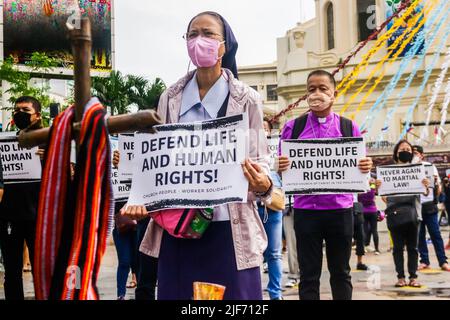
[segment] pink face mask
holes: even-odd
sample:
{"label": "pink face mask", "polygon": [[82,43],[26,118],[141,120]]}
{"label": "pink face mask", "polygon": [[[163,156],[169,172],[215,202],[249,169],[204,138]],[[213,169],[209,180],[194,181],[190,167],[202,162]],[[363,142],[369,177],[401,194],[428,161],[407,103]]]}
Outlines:
{"label": "pink face mask", "polygon": [[223,42],[218,41],[218,40],[200,36],[195,37],[197,38],[192,39],[187,42],[188,53],[194,65],[198,67],[210,67],[214,66],[221,57],[218,57],[218,54],[220,46]]}

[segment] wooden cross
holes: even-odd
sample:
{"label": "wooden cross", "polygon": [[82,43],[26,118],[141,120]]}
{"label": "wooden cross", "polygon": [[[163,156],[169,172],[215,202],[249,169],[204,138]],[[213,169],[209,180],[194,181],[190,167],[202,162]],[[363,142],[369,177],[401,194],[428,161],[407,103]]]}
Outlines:
{"label": "wooden cross", "polygon": [[[75,123],[73,124],[76,138],[80,129],[80,123],[84,112],[84,108],[91,98],[91,88],[90,67],[92,42],[91,31],[91,26],[89,18],[81,18],[80,28],[75,28],[69,31],[74,62],[75,100]],[[131,114],[112,116],[107,119],[108,132],[113,133],[118,133],[138,131],[153,131],[153,126],[161,124],[161,120],[155,111],[151,110],[146,110]],[[27,132],[22,130],[18,137],[19,145],[25,148],[29,148],[47,143],[50,130],[49,128],[36,130]],[[77,147],[79,144],[78,138],[76,139]]]}

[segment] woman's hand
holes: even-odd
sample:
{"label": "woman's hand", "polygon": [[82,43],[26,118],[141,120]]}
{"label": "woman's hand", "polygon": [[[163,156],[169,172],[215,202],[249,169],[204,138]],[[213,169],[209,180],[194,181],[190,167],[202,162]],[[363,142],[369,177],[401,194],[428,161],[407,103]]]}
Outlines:
{"label": "woman's hand", "polygon": [[365,173],[369,173],[373,165],[373,162],[371,158],[367,157],[360,159],[358,163],[358,167],[362,173],[367,174]]}
{"label": "woman's hand", "polygon": [[268,191],[271,186],[271,182],[269,178],[263,170],[260,165],[256,163],[251,161],[250,159],[246,159],[242,165],[243,170],[244,174],[247,179],[249,183],[249,191],[260,193],[264,193]]}
{"label": "woman's hand", "polygon": [[426,191],[424,193],[425,196],[428,196],[430,193],[429,186],[430,188],[430,180],[426,178],[422,180],[422,183],[425,187]]}
{"label": "woman's hand", "polygon": [[125,206],[120,210],[120,214],[134,220],[141,220],[147,218],[149,214],[145,206],[139,205],[133,205],[127,206],[125,203]]}
{"label": "woman's hand", "polygon": [[46,149],[41,149],[39,148],[36,153],[36,156],[37,154],[40,158],[42,162],[44,160],[45,150]]}
{"label": "woman's hand", "polygon": [[289,169],[290,163],[290,161],[288,157],[283,155],[278,157],[276,162],[275,164],[275,168],[278,168],[278,173],[280,174],[285,171]]}
{"label": "woman's hand", "polygon": [[118,168],[120,158],[120,154],[118,150],[115,150],[113,153],[113,158],[112,163],[114,167],[114,168]]}
{"label": "woman's hand", "polygon": [[381,187],[382,181],[377,179],[376,178],[375,183],[377,190]]}

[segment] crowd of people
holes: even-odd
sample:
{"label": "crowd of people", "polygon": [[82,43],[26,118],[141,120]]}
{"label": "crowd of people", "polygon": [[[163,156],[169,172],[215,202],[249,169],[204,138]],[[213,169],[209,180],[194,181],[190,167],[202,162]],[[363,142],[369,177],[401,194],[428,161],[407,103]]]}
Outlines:
{"label": "crowd of people", "polygon": [[[128,276],[132,272],[132,280],[127,287],[135,289],[135,298],[141,300],[192,300],[192,284],[196,281],[220,284],[226,287],[224,299],[237,300],[260,300],[264,297],[261,270],[263,262],[267,263],[268,280],[267,289],[270,299],[283,300],[283,287],[292,288],[298,286],[300,300],[320,300],[320,284],[323,256],[325,252],[333,300],[351,300],[353,293],[350,260],[353,246],[356,246],[357,270],[368,270],[363,258],[373,240],[374,254],[381,254],[378,223],[386,217],[392,244],[393,264],[397,273],[397,287],[420,287],[417,271],[430,268],[426,232],[430,234],[440,268],[450,272],[445,252],[450,244],[445,245],[438,226],[446,217],[439,217],[438,202],[444,203],[448,221],[450,210],[450,186],[448,177],[440,178],[434,165],[433,180],[423,179],[423,194],[382,197],[387,209],[381,211],[376,204],[377,191],[383,183],[373,174],[372,158],[364,157],[358,161],[358,169],[362,174],[371,175],[369,192],[361,194],[321,194],[286,196],[282,207],[275,207],[273,200],[276,192],[283,189],[282,173],[290,168],[290,158],[279,150],[275,168],[269,168],[267,136],[273,133],[272,123],[263,117],[261,100],[257,92],[238,80],[235,56],[238,44],[230,26],[222,16],[214,12],[204,12],[195,16],[188,24],[185,36],[188,55],[197,69],[188,73],[163,93],[156,109],[163,123],[181,123],[214,119],[220,117],[244,113],[248,114],[250,130],[266,133],[261,135],[251,135],[249,156],[242,165],[243,172],[249,183],[247,202],[220,205],[214,208],[212,222],[201,239],[192,240],[173,237],[152,219],[144,206],[129,205],[125,202],[115,202],[115,226],[112,234],[118,257],[117,280],[117,299],[125,300]],[[0,244],[5,272],[5,299],[24,299],[22,279],[24,243],[28,246],[31,264],[33,264],[35,234],[39,183],[0,185]],[[298,118],[287,121],[281,132],[281,140],[361,137],[357,123],[335,114],[333,107],[337,94],[335,79],[328,71],[316,70],[309,74],[306,85],[310,110]],[[14,112],[14,121],[19,130],[33,130],[42,127],[40,102],[30,96],[16,100]],[[393,161],[398,164],[420,163],[424,161],[424,149],[403,140],[398,142],[393,151]],[[283,284],[283,236],[286,242],[289,271],[288,282]],[[396,224],[392,217],[399,211],[408,212],[408,223]],[[406,246],[409,282],[404,270],[404,250]],[[115,152],[112,163],[116,167],[120,167],[119,154]],[[38,152],[43,156],[45,145]]]}

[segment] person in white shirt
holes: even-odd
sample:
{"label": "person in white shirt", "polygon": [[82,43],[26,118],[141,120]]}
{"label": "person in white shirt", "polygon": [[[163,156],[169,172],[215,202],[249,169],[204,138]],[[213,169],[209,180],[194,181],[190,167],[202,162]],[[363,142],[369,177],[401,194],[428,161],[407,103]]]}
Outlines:
{"label": "person in white shirt", "polygon": [[418,268],[420,270],[430,269],[430,263],[426,238],[426,229],[427,229],[434,247],[440,268],[445,271],[450,271],[450,266],[447,261],[447,258],[445,254],[444,243],[440,231],[438,219],[438,215],[437,198],[441,191],[441,183],[436,166],[428,162],[424,161],[424,150],[422,146],[416,145],[413,148],[414,156],[413,163],[421,163],[433,170],[433,180],[430,186],[430,191],[428,196],[421,194],[422,216],[423,219],[420,227],[419,236],[419,244],[420,264]]}

